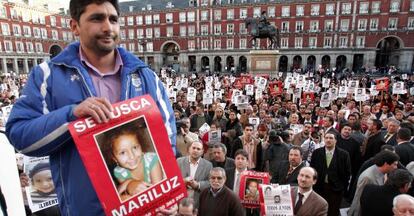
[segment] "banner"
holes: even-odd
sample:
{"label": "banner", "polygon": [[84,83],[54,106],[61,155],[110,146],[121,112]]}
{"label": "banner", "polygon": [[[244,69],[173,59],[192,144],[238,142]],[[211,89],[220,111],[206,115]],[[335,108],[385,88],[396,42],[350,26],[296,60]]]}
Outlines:
{"label": "banner", "polygon": [[393,85],[392,91],[393,89],[393,94],[405,94],[407,93],[404,87],[404,82],[395,82]]}
{"label": "banner", "polygon": [[388,77],[383,77],[375,80],[376,90],[379,91],[388,91],[389,87],[389,83],[390,81]]}
{"label": "banner", "polygon": [[330,98],[330,93],[328,92],[323,92],[321,96],[320,105],[320,107],[329,107],[331,101]]}
{"label": "banner", "polygon": [[241,172],[240,181],[239,195],[242,205],[247,208],[259,208],[260,206],[259,185],[262,184],[269,184],[269,174],[265,172],[245,171]]}
{"label": "banner", "polygon": [[190,87],[189,89],[188,87],[187,97],[187,101],[191,102],[195,102],[196,101],[196,97],[197,91],[195,88]]}
{"label": "banner", "polygon": [[291,194],[291,190],[290,185],[280,185],[274,184],[268,185],[262,184],[264,185],[260,185],[260,193],[261,215],[264,216],[270,216],[268,215],[277,216],[294,216],[293,211],[293,206]]}
{"label": "banner", "polygon": [[186,190],[181,173],[177,165],[161,115],[154,101],[149,95],[145,95],[114,104],[110,122],[98,124],[90,117],[71,122],[68,127],[87,171],[106,215],[120,216],[125,215],[154,215],[159,207],[170,207],[186,196]]}

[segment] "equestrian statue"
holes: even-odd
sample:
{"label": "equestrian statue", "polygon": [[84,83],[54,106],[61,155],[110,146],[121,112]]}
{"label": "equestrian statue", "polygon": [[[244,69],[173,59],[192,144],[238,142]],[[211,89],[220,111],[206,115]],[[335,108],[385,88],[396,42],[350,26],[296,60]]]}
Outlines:
{"label": "equestrian statue", "polygon": [[260,18],[246,18],[245,21],[246,28],[251,27],[250,35],[253,37],[248,41],[254,45],[252,46],[257,48],[256,39],[259,38],[265,38],[269,39],[271,43],[270,44],[268,48],[269,49],[275,49],[280,48],[280,37],[278,28],[272,25],[267,21],[266,12],[267,11],[263,11]]}

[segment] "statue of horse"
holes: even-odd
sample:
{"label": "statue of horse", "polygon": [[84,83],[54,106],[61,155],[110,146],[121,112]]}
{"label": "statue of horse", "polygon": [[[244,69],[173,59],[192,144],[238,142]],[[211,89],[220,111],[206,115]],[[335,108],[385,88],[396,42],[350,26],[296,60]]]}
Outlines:
{"label": "statue of horse", "polygon": [[259,19],[255,18],[246,18],[245,21],[246,29],[250,26],[251,26],[251,30],[250,35],[253,37],[249,40],[249,44],[253,42],[253,46],[257,48],[256,39],[259,38],[268,38],[271,42],[268,48],[269,49],[273,49],[280,48],[280,40],[279,31],[275,26],[268,24],[260,23]]}

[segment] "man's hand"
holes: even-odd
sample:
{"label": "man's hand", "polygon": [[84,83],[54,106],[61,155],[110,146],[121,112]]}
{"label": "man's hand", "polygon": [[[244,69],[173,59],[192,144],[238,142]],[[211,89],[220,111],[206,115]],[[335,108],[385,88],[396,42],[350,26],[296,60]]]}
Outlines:
{"label": "man's hand", "polygon": [[89,97],[81,103],[74,108],[73,112],[74,116],[78,118],[87,117],[92,117],[95,121],[99,123],[104,122],[108,122],[111,117],[112,107],[108,99],[104,98],[93,97]]}

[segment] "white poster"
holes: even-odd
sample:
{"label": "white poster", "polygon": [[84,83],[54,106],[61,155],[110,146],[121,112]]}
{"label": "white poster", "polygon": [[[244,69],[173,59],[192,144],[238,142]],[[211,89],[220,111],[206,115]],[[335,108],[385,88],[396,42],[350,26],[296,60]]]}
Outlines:
{"label": "white poster", "polygon": [[397,82],[393,83],[393,94],[405,94],[406,92],[405,88],[404,87],[404,82]]}
{"label": "white poster", "polygon": [[334,88],[331,88],[329,89],[330,99],[332,101],[337,99],[338,97],[338,88],[332,87]]}
{"label": "white poster", "polygon": [[247,108],[249,105],[249,96],[245,95],[238,95],[236,99],[236,103],[235,103],[238,109],[242,110],[243,109],[247,109]]}
{"label": "white poster", "polygon": [[325,88],[329,88],[331,80],[328,78],[323,78],[322,81],[322,87]]}
{"label": "white poster", "polygon": [[237,104],[237,97],[241,95],[243,93],[239,90],[233,89],[232,97],[231,100],[233,104]]}
{"label": "white poster", "polygon": [[264,204],[264,209],[262,208],[263,215],[274,215],[293,216],[293,206],[291,194],[291,190],[290,185],[279,185],[275,184],[267,185],[261,184],[261,193],[263,198]]}
{"label": "white poster", "polygon": [[257,117],[250,117],[249,120],[249,124],[253,125],[254,129],[257,130],[257,128],[260,122],[260,119]]}
{"label": "white poster", "polygon": [[253,96],[254,94],[254,86],[250,84],[249,84],[245,85],[245,87],[246,95]]}
{"label": "white poster", "polygon": [[214,91],[214,100],[221,99],[222,99],[222,92],[220,91]]}
{"label": "white poster", "polygon": [[195,88],[190,87],[189,89],[188,87],[187,97],[187,101],[191,102],[195,102],[196,101],[196,97],[197,91]]}
{"label": "white poster", "polygon": [[346,98],[349,90],[348,90],[347,86],[340,86],[338,96],[340,98]]}
{"label": "white poster", "polygon": [[328,92],[323,92],[321,96],[320,105],[320,107],[329,107],[331,101],[330,100],[330,93]]}
{"label": "white poster", "polygon": [[366,95],[365,88],[357,88],[355,91],[355,99],[357,102],[361,102],[366,100]]}
{"label": "white poster", "polygon": [[212,92],[203,91],[203,103],[204,105],[208,105],[213,103],[213,99],[214,97],[212,93]]}
{"label": "white poster", "polygon": [[359,81],[357,80],[350,80],[352,81],[348,82],[348,93],[354,93],[356,88],[360,87],[359,86]]}

